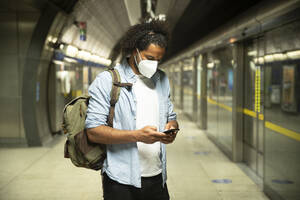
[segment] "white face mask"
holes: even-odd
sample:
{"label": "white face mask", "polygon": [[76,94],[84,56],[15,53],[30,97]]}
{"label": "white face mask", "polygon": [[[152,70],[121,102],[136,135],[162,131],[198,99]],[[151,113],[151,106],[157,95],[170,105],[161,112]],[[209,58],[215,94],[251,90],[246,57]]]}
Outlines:
{"label": "white face mask", "polygon": [[151,78],[157,70],[158,62],[159,61],[151,60],[142,60],[141,56],[140,55],[138,48],[137,50],[138,54],[141,61],[137,64],[137,61],[135,55],[134,57],[136,64],[140,73],[144,76],[148,78]]}

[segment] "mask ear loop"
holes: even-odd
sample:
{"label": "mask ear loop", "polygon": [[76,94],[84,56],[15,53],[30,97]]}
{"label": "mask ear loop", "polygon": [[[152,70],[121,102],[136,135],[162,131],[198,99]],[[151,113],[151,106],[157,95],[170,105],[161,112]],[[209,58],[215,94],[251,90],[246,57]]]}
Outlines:
{"label": "mask ear loop", "polygon": [[134,60],[135,60],[136,67],[138,67],[138,62],[137,64],[136,56],[134,56]]}
{"label": "mask ear loop", "polygon": [[140,59],[142,61],[144,59],[141,58],[139,50],[136,48],[137,51]]}

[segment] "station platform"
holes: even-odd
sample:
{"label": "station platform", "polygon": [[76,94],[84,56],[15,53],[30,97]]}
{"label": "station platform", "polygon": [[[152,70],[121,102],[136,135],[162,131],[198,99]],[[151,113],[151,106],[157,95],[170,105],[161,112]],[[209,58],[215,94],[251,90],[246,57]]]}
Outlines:
{"label": "station platform", "polygon": [[[244,172],[239,165],[230,161],[206,136],[204,132],[198,129],[194,123],[187,119],[178,110],[179,116],[180,131],[174,143],[167,146],[167,152],[168,186],[171,200],[267,200],[260,186],[254,183]],[[63,147],[66,136],[57,136],[53,142],[47,146],[35,148],[0,148],[0,200],[37,200],[41,199],[46,200],[79,200],[102,199],[102,195],[101,176],[98,172],[81,168],[74,167],[70,160],[63,158]]]}

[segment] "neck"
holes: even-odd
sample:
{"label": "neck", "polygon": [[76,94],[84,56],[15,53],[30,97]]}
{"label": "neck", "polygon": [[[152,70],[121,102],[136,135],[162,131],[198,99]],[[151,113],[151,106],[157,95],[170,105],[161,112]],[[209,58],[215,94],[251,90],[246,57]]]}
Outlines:
{"label": "neck", "polygon": [[135,62],[133,55],[131,55],[129,59],[129,64],[131,68],[135,74],[140,75],[140,73],[137,68]]}

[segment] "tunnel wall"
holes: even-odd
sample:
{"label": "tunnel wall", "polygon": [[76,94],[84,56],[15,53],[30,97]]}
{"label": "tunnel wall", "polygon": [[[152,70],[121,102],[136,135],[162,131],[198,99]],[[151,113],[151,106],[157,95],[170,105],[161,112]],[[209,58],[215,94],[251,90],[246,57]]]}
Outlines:
{"label": "tunnel wall", "polygon": [[64,20],[59,20],[62,16],[57,14],[58,10],[51,6],[48,6],[43,12],[37,24],[27,55],[25,67],[23,74],[23,87],[22,91],[23,97],[23,114],[24,125],[27,141],[29,146],[38,146],[50,139],[52,134],[49,127],[48,110],[48,100],[47,96],[48,86],[48,74],[50,62],[53,54],[53,49],[48,46],[49,38],[57,37],[61,28],[62,28],[60,24]]}
{"label": "tunnel wall", "polygon": [[0,126],[0,146],[39,146],[52,138],[52,134],[49,128],[48,109],[47,103],[48,73],[49,65],[54,51],[47,45],[49,37],[58,37],[66,20],[66,15],[61,13],[61,9],[48,1],[37,5],[31,5],[22,1],[1,1],[0,5],[0,40],[1,44],[0,49]]}
{"label": "tunnel wall", "polygon": [[26,58],[27,51],[33,33],[40,15],[40,11],[26,8],[18,8],[15,2],[1,6],[0,15],[0,86],[0,126],[1,130],[0,135],[0,145],[9,144],[13,144],[26,145],[26,140],[23,123],[22,108],[22,84],[24,65]]}

